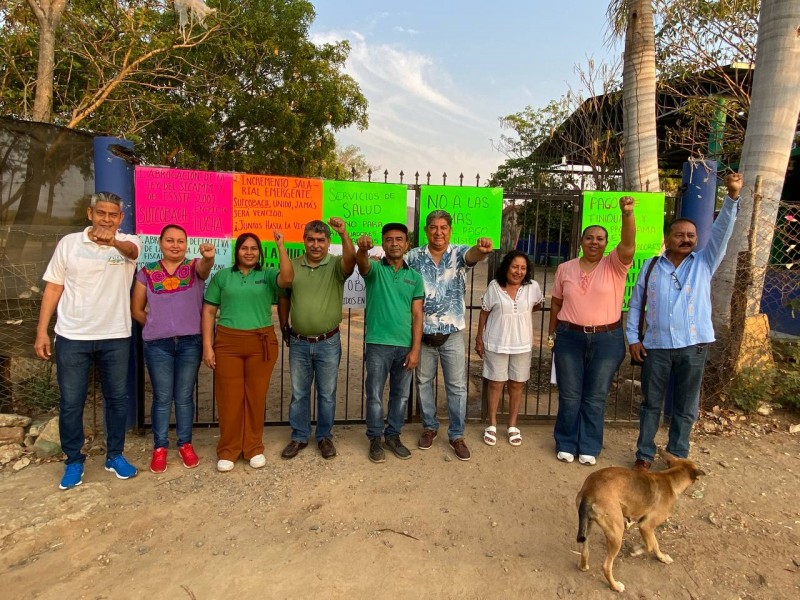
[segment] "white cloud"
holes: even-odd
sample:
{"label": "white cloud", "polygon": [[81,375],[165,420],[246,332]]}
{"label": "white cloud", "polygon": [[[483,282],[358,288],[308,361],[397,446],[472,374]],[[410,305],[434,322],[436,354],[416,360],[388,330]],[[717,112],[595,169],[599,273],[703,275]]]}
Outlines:
{"label": "white cloud", "polygon": [[448,172],[448,183],[458,184],[457,176],[463,170],[466,183],[474,184],[474,174],[479,172],[484,180],[504,158],[491,148],[490,138],[497,138],[499,128],[496,117],[476,114],[467,107],[467,102],[474,106],[480,99],[460,87],[434,59],[401,44],[371,43],[367,35],[359,32],[329,32],[313,36],[315,43],[328,43],[344,39],[350,40],[351,50],[346,67],[347,72],[358,82],[369,101],[369,129],[359,133],[355,128],[339,133],[341,143],[358,145],[369,162],[391,170],[390,180],[397,180],[397,171],[405,170],[405,182],[412,181],[415,169],[423,176],[430,169],[433,182],[441,183],[441,172]]}

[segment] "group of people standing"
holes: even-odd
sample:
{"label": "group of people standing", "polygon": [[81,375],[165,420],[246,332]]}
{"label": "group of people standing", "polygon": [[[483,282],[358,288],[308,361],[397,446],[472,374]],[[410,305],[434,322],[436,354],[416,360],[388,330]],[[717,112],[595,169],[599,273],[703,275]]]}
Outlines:
{"label": "group of people standing", "polygon": [[[220,437],[217,446],[217,470],[229,472],[241,456],[255,469],[265,466],[263,428],[267,390],[280,347],[272,322],[272,305],[277,303],[282,342],[288,346],[292,393],[289,414],[292,436],[280,455],[288,461],[306,448],[311,438],[311,392],[314,385],[317,400],[315,440],[323,459],[337,456],[332,434],[341,348],[339,332],[344,284],[357,264],[366,286],[365,336],[366,414],[370,461],[385,462],[384,446],[402,460],[412,456],[400,437],[415,372],[423,430],[416,447],[430,450],[439,433],[434,382],[441,362],[448,410],[448,440],[458,460],[471,459],[464,433],[467,398],[465,319],[466,274],[494,250],[490,238],[479,238],[474,245],[451,245],[452,216],[444,210],[432,211],[425,220],[426,245],[411,249],[405,224],[388,222],[382,229],[383,258],[371,259],[372,238],[362,235],[354,245],[341,218],[309,222],[303,231],[304,254],[289,260],[281,232],[273,232],[280,259],[277,269],[265,267],[261,239],[247,232],[235,240],[233,266],[219,270],[207,283],[216,257],[213,244],[200,244],[200,258],[187,258],[187,232],[178,224],[165,225],[158,239],[162,258],[135,272],[141,244],[137,236],[120,233],[123,200],[112,193],[93,194],[86,215],[93,225],[61,239],[44,275],[46,281],[34,348],[40,359],[51,358],[48,324],[57,309],[54,348],[61,394],[59,424],[66,465],[60,489],[79,486],[83,477],[83,413],[91,364],[98,365],[106,411],[107,457],[104,468],[124,480],[138,472],[123,456],[127,411],[127,389],[132,317],[143,326],[144,355],[153,390],[152,417],[154,448],[149,470],[162,474],[167,468],[169,421],[174,402],[178,452],[183,466],[194,469],[200,461],[192,446],[195,383],[201,362],[214,370]],[[741,178],[734,174],[725,180],[728,193],[707,247],[696,253],[697,233],[693,222],[678,218],[667,230],[664,253],[644,266],[631,299],[627,331],[632,356],[644,360],[641,423],[635,468],[650,468],[664,391],[671,373],[675,375],[675,405],[667,451],[685,458],[709,342],[713,341],[710,314],[710,278],[724,254],[736,214]],[[589,226],[581,236],[582,257],[559,265],[552,293],[549,330],[559,387],[559,406],[554,435],[558,460],[594,465],[602,448],[604,408],[611,381],[626,353],[620,315],[626,277],[635,249],[634,201],[621,198],[622,240],[607,256],[608,232],[601,226]],[[482,438],[489,446],[497,443],[497,412],[504,385],[509,393],[508,443],[517,447],[523,440],[517,422],[524,386],[530,375],[533,338],[532,314],[545,302],[525,254],[513,250],[504,256],[482,299],[475,350],[483,360],[483,375],[488,381],[488,424]],[[329,255],[332,228],[342,238],[342,256]],[[383,390],[389,380],[389,399],[384,420]],[[637,323],[646,303],[644,338]]]}

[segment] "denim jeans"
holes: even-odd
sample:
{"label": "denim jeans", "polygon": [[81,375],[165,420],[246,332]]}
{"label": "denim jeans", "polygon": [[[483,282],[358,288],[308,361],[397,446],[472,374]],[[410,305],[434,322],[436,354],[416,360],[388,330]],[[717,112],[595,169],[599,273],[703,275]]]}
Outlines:
{"label": "denim jeans", "polygon": [[291,336],[289,354],[292,389],[292,394],[289,410],[289,419],[292,430],[292,440],[304,442],[309,441],[311,430],[311,387],[315,385],[317,404],[316,441],[331,437],[335,416],[338,373],[341,356],[341,346],[340,333],[336,334],[320,342],[312,343]]}
{"label": "denim jeans", "polygon": [[174,399],[177,441],[178,447],[192,441],[192,428],[194,413],[193,393],[202,356],[202,336],[198,334],[158,339],[144,342],[144,356],[153,389],[153,401],[151,409],[151,416],[154,439],[154,448],[168,448],[168,434],[172,404]]}
{"label": "denim jeans", "polygon": [[438,430],[439,426],[437,415],[434,384],[438,368],[438,362],[441,361],[446,391],[449,423],[448,436],[450,440],[463,438],[467,399],[466,386],[466,356],[463,331],[458,331],[451,334],[446,342],[437,348],[422,343],[416,377],[417,381],[419,404],[424,429]]}
{"label": "denim jeans", "polygon": [[128,401],[127,380],[131,341],[131,337],[103,340],[71,340],[57,335],[54,348],[60,394],[59,426],[62,449],[67,457],[66,464],[83,463],[86,457],[80,452],[85,440],[83,417],[85,402],[87,398],[90,368],[96,363],[104,401],[104,415],[108,458],[113,458],[123,453],[125,439]]}
{"label": "denim jeans", "polygon": [[611,383],[616,372],[625,356],[625,347],[622,327],[608,332],[588,333],[559,324],[556,330],[556,339],[554,351],[559,399],[559,404],[554,436],[557,452],[598,456],[602,450],[603,440],[605,407]]}
{"label": "denim jeans", "polygon": [[[377,344],[367,344],[365,357],[366,373],[366,413],[367,435],[370,439],[383,435],[387,437],[400,435],[406,416],[406,412],[413,372],[406,369],[404,364],[410,348],[406,347]],[[387,376],[389,380],[389,392],[387,424],[384,432],[383,394]]]}
{"label": "denim jeans", "polygon": [[636,458],[652,462],[656,452],[655,437],[658,430],[661,411],[671,372],[673,376],[673,407],[666,450],[675,456],[682,458],[688,457],[690,431],[698,415],[700,390],[709,346],[703,344],[677,349],[648,349],[642,370],[642,382],[643,400],[640,410],[640,432],[638,437]]}

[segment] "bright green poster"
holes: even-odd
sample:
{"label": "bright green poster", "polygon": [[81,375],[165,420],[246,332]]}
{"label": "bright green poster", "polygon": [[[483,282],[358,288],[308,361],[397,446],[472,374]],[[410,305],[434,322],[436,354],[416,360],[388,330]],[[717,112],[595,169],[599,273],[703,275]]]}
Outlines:
{"label": "bright green poster", "polygon": [[[323,219],[326,223],[332,217],[341,217],[346,223],[348,232],[354,244],[361,235],[370,235],[375,245],[381,245],[381,230],[384,224],[392,222],[406,223],[406,200],[407,186],[400,184],[324,180],[323,185]],[[333,231],[332,243],[341,244],[339,236]]]}
{"label": "bright green poster", "polygon": [[452,217],[452,228],[451,243],[474,245],[477,239],[481,237],[491,238],[495,248],[499,248],[501,235],[503,200],[503,188],[497,188],[460,186],[440,186],[422,185],[420,192],[420,214],[418,227],[420,247],[428,242],[424,230],[425,222],[428,214],[435,210],[446,210]]}
{"label": "bright green poster", "polygon": [[661,193],[632,192],[616,191],[583,191],[583,199],[581,231],[591,225],[600,225],[608,229],[609,239],[606,253],[610,252],[620,242],[621,228],[621,215],[619,207],[619,199],[623,196],[632,196],[635,201],[634,213],[636,222],[636,251],[627,279],[623,307],[623,311],[627,311],[631,292],[638,278],[639,272],[644,261],[660,252],[663,241],[665,195]]}

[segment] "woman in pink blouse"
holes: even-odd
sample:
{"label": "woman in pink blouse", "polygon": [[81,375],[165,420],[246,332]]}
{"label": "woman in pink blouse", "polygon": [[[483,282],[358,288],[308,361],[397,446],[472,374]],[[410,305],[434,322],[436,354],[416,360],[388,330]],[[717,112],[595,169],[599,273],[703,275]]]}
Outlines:
{"label": "woman in pink blouse", "polygon": [[605,256],[609,233],[604,227],[597,225],[587,227],[580,238],[582,256],[560,265],[557,270],[552,294],[549,333],[551,342],[555,336],[554,358],[559,395],[558,413],[554,431],[557,459],[569,463],[577,455],[581,464],[594,465],[602,449],[606,398],[614,375],[625,356],[625,345],[621,317],[626,278],[635,252],[635,237],[634,200],[630,197],[621,197],[619,203],[621,214],[621,239],[618,245]]}

